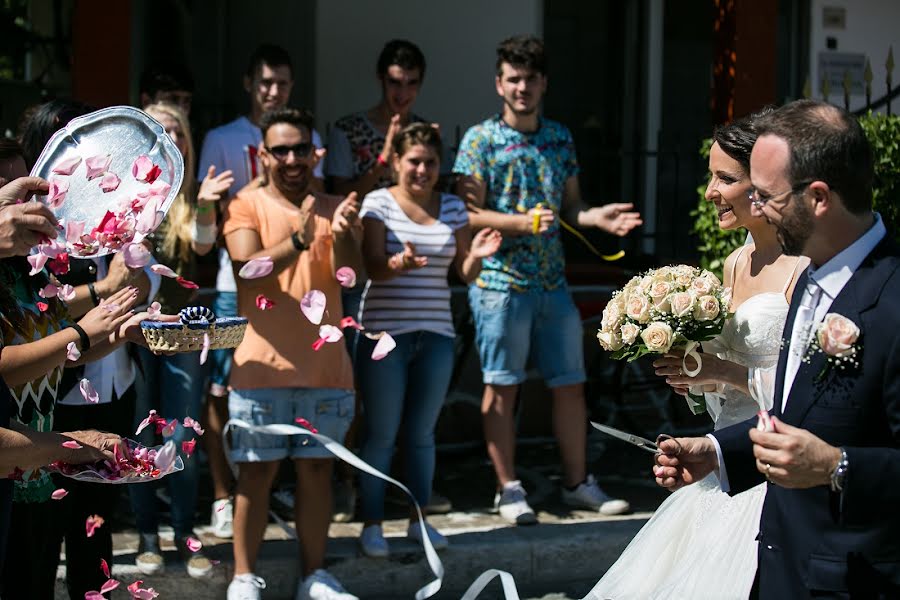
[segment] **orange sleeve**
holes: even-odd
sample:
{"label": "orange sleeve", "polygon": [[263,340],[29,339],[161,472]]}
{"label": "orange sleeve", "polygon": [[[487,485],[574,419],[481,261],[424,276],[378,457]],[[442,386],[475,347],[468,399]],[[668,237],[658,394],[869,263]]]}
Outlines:
{"label": "orange sleeve", "polygon": [[222,228],[222,235],[226,236],[232,232],[241,229],[250,229],[259,232],[260,226],[253,204],[250,199],[238,195],[228,202],[224,214]]}

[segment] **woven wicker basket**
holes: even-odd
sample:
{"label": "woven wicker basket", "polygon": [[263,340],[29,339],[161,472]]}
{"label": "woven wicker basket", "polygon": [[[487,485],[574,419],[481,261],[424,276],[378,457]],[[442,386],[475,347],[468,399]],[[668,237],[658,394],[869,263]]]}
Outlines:
{"label": "woven wicker basket", "polygon": [[168,352],[190,352],[203,350],[204,334],[209,336],[210,350],[235,348],[241,343],[248,323],[247,319],[242,317],[228,317],[217,320],[211,310],[205,307],[187,307],[180,312],[181,321],[170,323],[146,320],[141,322],[142,332],[151,351]]}

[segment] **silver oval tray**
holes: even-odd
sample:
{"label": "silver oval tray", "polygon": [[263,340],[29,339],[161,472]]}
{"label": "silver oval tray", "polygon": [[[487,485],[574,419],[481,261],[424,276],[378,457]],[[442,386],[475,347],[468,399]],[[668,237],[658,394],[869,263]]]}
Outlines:
{"label": "silver oval tray", "polygon": [[[132,163],[141,155],[145,155],[163,171],[157,179],[172,185],[159,210],[165,215],[180,189],[184,174],[184,163],[180,152],[160,123],[139,109],[127,106],[116,106],[99,110],[74,119],[52,136],[40,155],[30,175],[46,178],[66,178],[70,188],[62,205],[51,209],[57,217],[69,222],[85,221],[85,234],[98,225],[108,210],[115,213],[126,196],[132,198],[149,187],[147,183],[137,181],[131,174]],[[118,189],[104,193],[100,187],[100,177],[88,181],[86,175],[86,158],[101,154],[111,154],[112,160],[107,172],[115,173],[120,179]],[[83,159],[71,175],[65,176],[51,172],[59,163],[75,154]],[[91,258],[104,255],[115,250],[101,246],[96,252],[81,256],[70,244],[67,249],[71,258]],[[60,231],[57,239],[61,244],[66,245],[65,231]],[[137,232],[133,241],[140,241],[144,236]]]}

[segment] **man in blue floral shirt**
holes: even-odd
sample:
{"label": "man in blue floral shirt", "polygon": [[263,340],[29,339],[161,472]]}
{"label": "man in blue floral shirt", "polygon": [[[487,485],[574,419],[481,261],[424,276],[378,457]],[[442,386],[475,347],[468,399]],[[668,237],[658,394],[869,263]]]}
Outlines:
{"label": "man in blue floral shirt", "polygon": [[581,319],[565,283],[564,260],[558,216],[581,227],[595,227],[622,237],[642,222],[630,203],[589,208],[582,202],[577,176],[579,170],[572,136],[564,125],[541,117],[538,109],[547,85],[542,41],[533,37],[519,36],[504,41],[498,46],[496,89],[503,102],[502,113],[470,128],[463,139],[452,171],[460,176],[457,193],[468,202],[472,228],[490,227],[502,231],[504,240],[499,252],[484,260],[481,275],[469,290],[485,386],[482,407],[484,429],[489,453],[500,485],[494,501],[503,518],[514,524],[535,524],[536,518],[514,469],[515,431],[513,416],[518,387],[526,378],[526,361],[531,354],[553,395],[554,428],[559,443],[564,472],[562,499],[571,505],[616,515],[629,510],[628,502],[608,497],[586,471],[586,413]]}

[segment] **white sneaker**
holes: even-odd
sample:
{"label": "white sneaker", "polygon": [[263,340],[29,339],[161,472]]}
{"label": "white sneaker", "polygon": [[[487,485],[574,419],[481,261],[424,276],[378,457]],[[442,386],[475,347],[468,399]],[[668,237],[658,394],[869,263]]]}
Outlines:
{"label": "white sneaker", "polygon": [[[426,522],[425,529],[432,544],[435,550],[442,550],[448,547],[449,543],[445,536],[444,536],[433,527]],[[409,539],[420,544],[423,544],[422,533],[422,529],[418,522],[413,522],[408,525],[407,535]]]}
{"label": "white sneaker", "polygon": [[495,508],[503,519],[512,524],[521,525],[529,525],[538,523],[534,512],[525,499],[526,493],[519,480],[515,480],[507,483],[503,486],[503,490],[495,495],[494,504]]}
{"label": "white sneaker", "polygon": [[332,575],[323,569],[318,569],[301,581],[298,585],[294,600],[359,600],[358,597],[348,593]]}
{"label": "white sneaker", "polygon": [[382,525],[375,524],[364,527],[358,541],[362,552],[366,556],[376,558],[383,558],[389,556],[389,545],[383,535]]}
{"label": "white sneaker", "polygon": [[227,589],[227,600],[261,600],[260,590],[265,589],[266,585],[265,581],[260,577],[252,573],[247,573],[234,576]]}
{"label": "white sneaker", "polygon": [[212,534],[217,537],[223,539],[231,539],[233,536],[233,500],[230,498],[216,500],[212,505],[211,516],[210,522]]}
{"label": "white sneaker", "polygon": [[352,481],[340,479],[334,483],[333,492],[333,511],[332,520],[337,523],[346,523],[352,521],[354,517],[357,495]]}
{"label": "white sneaker", "polygon": [[630,511],[630,504],[622,499],[614,499],[607,495],[598,485],[593,475],[588,475],[587,479],[574,490],[570,491],[564,488],[562,490],[562,499],[565,504],[576,507],[596,510],[605,515],[617,515]]}

